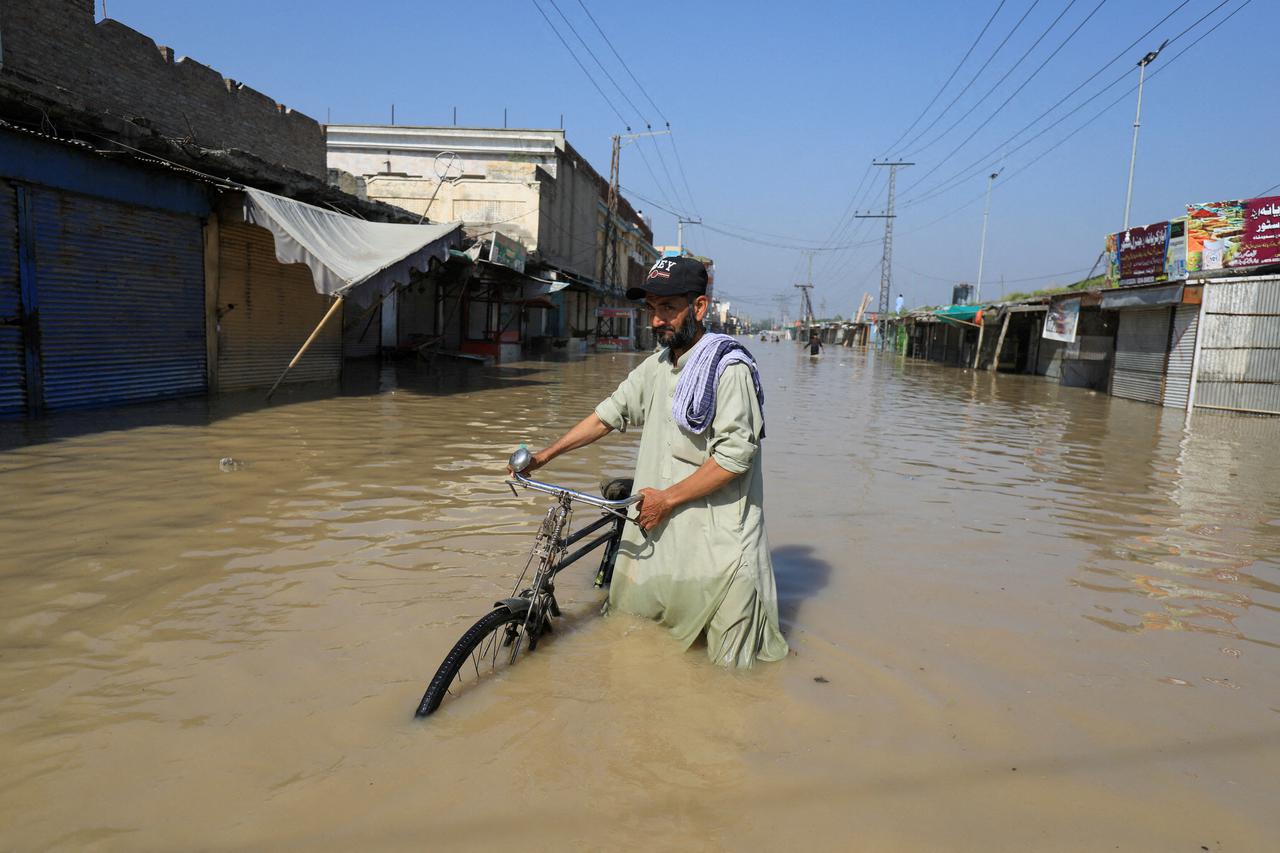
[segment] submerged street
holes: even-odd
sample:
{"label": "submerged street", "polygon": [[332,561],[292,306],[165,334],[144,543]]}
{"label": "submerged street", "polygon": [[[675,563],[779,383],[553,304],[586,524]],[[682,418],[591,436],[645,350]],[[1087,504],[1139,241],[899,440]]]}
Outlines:
{"label": "submerged street", "polygon": [[[504,459],[522,441],[539,448],[592,409],[644,355],[624,353],[486,367],[388,368],[340,396],[206,399],[5,423],[0,463],[0,746],[8,771],[0,787],[0,824],[15,850],[103,845],[133,849],[316,847],[325,849],[524,846],[635,849],[806,848],[1063,849],[1261,850],[1275,843],[1280,717],[1280,421],[1163,409],[1023,376],[974,373],[860,349],[831,348],[813,361],[794,344],[744,340],[759,361],[766,393],[766,518],[791,658],[740,673],[714,669],[700,650],[682,654],[659,627],[623,616],[600,617],[589,560],[562,575],[559,630],[504,676],[416,721],[411,716],[425,684],[456,637],[514,583],[547,502],[503,485]],[[541,478],[595,491],[601,476],[629,474],[639,434],[630,431],[554,462]]]}

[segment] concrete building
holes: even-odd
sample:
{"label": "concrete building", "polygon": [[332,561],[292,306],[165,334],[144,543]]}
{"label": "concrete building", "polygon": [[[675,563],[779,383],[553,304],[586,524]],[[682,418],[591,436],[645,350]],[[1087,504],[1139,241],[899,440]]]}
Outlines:
{"label": "concrete building", "polygon": [[[368,196],[438,221],[462,221],[469,236],[482,240],[494,232],[518,243],[524,253],[520,271],[533,278],[568,285],[545,298],[546,314],[536,308],[518,324],[499,310],[474,305],[474,297],[467,296],[455,315],[462,350],[491,352],[495,344],[530,343],[545,337],[582,346],[598,329],[597,308],[624,305],[623,289],[642,280],[657,256],[649,223],[624,199],[620,199],[614,229],[619,281],[611,288],[604,270],[608,183],[567,141],[563,130],[424,127],[389,125],[331,125],[326,128],[329,169],[348,173],[363,182]],[[508,280],[506,288],[486,288],[488,305],[504,297],[529,304],[529,296],[511,291],[517,282]],[[441,313],[448,315],[451,309],[441,304]]]}
{"label": "concrete building", "polygon": [[[332,318],[288,376],[288,381],[338,380],[346,356],[378,337],[376,319],[345,336],[342,329],[369,315],[366,309],[336,302],[304,263],[282,262],[280,237],[244,217],[247,186],[312,204],[324,214],[362,223],[417,222],[405,211],[352,196],[327,184],[323,130],[317,122],[271,99],[112,20],[95,21],[93,0],[6,0],[0,7],[0,418],[259,387],[272,383],[322,318]],[[442,246],[435,267],[451,257]]]}

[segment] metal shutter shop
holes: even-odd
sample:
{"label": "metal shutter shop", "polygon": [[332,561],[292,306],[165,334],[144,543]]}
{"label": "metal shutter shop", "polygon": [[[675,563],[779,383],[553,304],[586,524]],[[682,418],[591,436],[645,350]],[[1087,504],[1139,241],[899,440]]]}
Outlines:
{"label": "metal shutter shop", "polygon": [[[218,337],[218,390],[227,391],[272,385],[331,305],[331,299],[316,293],[310,269],[304,264],[281,264],[276,259],[274,241],[269,231],[245,223],[221,223],[219,228]],[[338,379],[341,370],[342,324],[332,317],[286,379],[286,383]]]}
{"label": "metal shutter shop", "polygon": [[1204,323],[1201,332],[1200,363],[1197,372],[1194,406],[1254,413],[1280,414],[1280,277],[1266,276],[1206,282]]}
{"label": "metal shutter shop", "polygon": [[1162,403],[1167,407],[1186,409],[1188,401],[1198,325],[1200,306],[1196,304],[1175,305],[1170,336],[1167,366]]}
{"label": "metal shutter shop", "polygon": [[200,393],[206,388],[203,245],[201,222],[198,218],[53,190],[31,190],[31,211],[36,298],[40,330],[40,357],[43,401],[49,410],[133,402]]}
{"label": "metal shutter shop", "polygon": [[1114,396],[1151,403],[1161,403],[1165,364],[1170,333],[1170,308],[1163,307],[1153,309],[1120,311],[1111,392]]}
{"label": "metal shutter shop", "polygon": [[6,182],[0,182],[0,417],[10,417],[23,414],[26,406],[25,381],[25,355],[22,325],[21,292],[18,261],[17,200],[14,188]]}

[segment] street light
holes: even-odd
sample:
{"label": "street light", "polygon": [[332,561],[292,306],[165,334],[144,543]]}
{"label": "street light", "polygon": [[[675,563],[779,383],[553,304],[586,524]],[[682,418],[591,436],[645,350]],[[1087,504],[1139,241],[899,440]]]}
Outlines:
{"label": "street light", "polygon": [[1167,38],[1156,50],[1148,53],[1137,63],[1140,70],[1140,76],[1137,100],[1137,111],[1135,117],[1130,166],[1129,168],[1124,217],[1123,230],[1127,230],[1129,226],[1130,212],[1133,184],[1133,179],[1140,124],[1143,86],[1146,66],[1155,60],[1159,54],[1170,42]]}
{"label": "street light", "polygon": [[975,305],[980,303],[982,281],[985,256],[985,248],[991,193],[994,180],[998,177],[1001,171],[997,170],[989,175],[989,181],[987,190],[983,221],[979,265],[974,298]]}

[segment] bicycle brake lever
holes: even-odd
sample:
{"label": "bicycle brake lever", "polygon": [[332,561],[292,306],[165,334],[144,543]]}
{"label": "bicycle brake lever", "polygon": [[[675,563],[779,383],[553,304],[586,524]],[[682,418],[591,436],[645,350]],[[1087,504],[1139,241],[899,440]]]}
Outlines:
{"label": "bicycle brake lever", "polygon": [[520,496],[515,488],[515,484],[511,481],[507,479],[506,483],[509,487],[514,497],[519,498]]}

